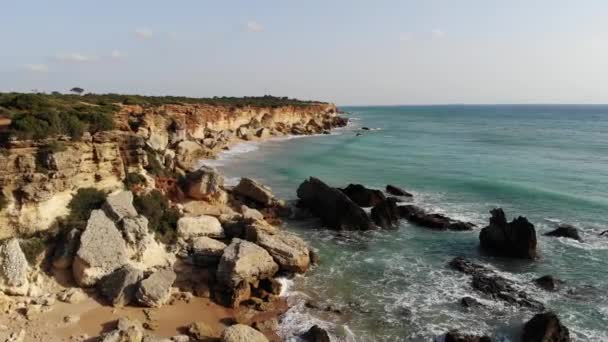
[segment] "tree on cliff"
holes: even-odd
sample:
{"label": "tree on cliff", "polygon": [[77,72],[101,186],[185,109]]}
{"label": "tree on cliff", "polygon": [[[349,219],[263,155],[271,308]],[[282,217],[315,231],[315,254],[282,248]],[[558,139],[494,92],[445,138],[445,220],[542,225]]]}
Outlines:
{"label": "tree on cliff", "polygon": [[84,89],[79,87],[75,87],[71,89],[70,90],[70,91],[76,93],[76,94],[81,95],[84,91]]}

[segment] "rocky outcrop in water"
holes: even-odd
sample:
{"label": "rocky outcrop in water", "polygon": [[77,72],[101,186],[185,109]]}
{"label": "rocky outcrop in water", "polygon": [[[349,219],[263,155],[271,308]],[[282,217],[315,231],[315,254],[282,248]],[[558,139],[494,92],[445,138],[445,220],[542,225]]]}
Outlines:
{"label": "rocky outcrop in water", "polygon": [[321,219],[324,225],[331,229],[338,230],[370,230],[375,228],[367,214],[355,203],[339,190],[328,186],[317,178],[311,177],[300,185],[297,191],[300,205],[308,209],[315,215]]}
{"label": "rocky outcrop in water", "polygon": [[330,334],[324,329],[318,326],[319,325],[314,325],[307,331],[303,334],[298,337],[305,342],[331,342]]}
{"label": "rocky outcrop in water", "polygon": [[562,325],[556,314],[552,312],[548,312],[544,313],[538,314],[525,324],[521,342],[567,342],[571,341],[568,328]]}
{"label": "rocky outcrop in water", "polygon": [[544,310],[544,305],[540,302],[531,298],[531,296],[525,292],[517,289],[512,281],[500,276],[488,268],[482,265],[474,263],[462,257],[456,257],[448,265],[453,269],[472,276],[471,286],[476,290],[492,299],[502,301],[511,304],[536,310]]}
{"label": "rocky outcrop in water", "polygon": [[362,207],[373,207],[382,202],[386,199],[382,191],[373,189],[369,189],[364,186],[360,184],[349,184],[346,188],[340,189],[344,194],[350,198],[353,202]]}
{"label": "rocky outcrop in water", "polygon": [[563,224],[554,230],[544,234],[545,236],[556,237],[562,237],[571,239],[576,240],[582,243],[582,239],[577,228],[571,225],[567,224]]}
{"label": "rocky outcrop in water", "polygon": [[385,228],[396,228],[399,222],[400,216],[399,210],[397,206],[397,201],[393,198],[388,198],[383,200],[379,203],[374,206],[371,211],[371,217],[375,224],[380,227]]}
{"label": "rocky outcrop in water", "polygon": [[398,206],[400,216],[417,225],[428,228],[439,230],[447,230],[462,231],[471,230],[476,226],[472,223],[455,220],[441,214],[427,213],[423,208],[413,205]]}
{"label": "rocky outcrop in water", "polygon": [[482,250],[487,253],[492,255],[512,257],[517,258],[534,259],[537,255],[537,241],[535,227],[524,217],[519,217],[510,222],[507,221],[503,210],[499,208],[491,211],[490,225],[481,230],[479,237]]}
{"label": "rocky outcrop in water", "polygon": [[399,187],[392,185],[390,185],[390,184],[386,186],[386,192],[392,195],[404,197],[412,197],[414,196],[410,193]]}
{"label": "rocky outcrop in water", "polygon": [[478,336],[467,334],[462,333],[457,330],[453,330],[443,335],[443,341],[446,342],[492,342],[491,338],[487,336]]}

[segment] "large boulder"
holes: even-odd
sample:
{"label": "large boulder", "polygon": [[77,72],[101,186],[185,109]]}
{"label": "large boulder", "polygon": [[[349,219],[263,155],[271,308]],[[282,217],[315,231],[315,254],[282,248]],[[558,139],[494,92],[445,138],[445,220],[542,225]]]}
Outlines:
{"label": "large boulder", "polygon": [[268,251],[275,261],[280,267],[280,269],[285,271],[303,273],[307,271],[310,265],[309,249],[305,241],[295,235],[279,232],[275,234],[271,234],[264,232],[259,232],[257,235],[256,243]]}
{"label": "large boulder", "polygon": [[218,197],[218,194],[222,192],[222,188],[224,184],[224,178],[215,168],[204,166],[198,170],[187,174],[183,187],[186,194],[193,199],[204,200],[214,199]]}
{"label": "large boulder", "polygon": [[171,288],[177,277],[175,272],[170,268],[164,268],[153,273],[147,278],[142,281],[141,282],[136,292],[136,300],[142,305],[148,307],[160,307],[166,303],[170,297]]}
{"label": "large boulder", "polygon": [[79,247],[80,242],[80,238],[81,232],[77,229],[72,229],[71,231],[65,232],[59,237],[58,242],[54,250],[52,263],[54,268],[61,269],[66,269],[72,266],[74,257]]}
{"label": "large boulder", "polygon": [[135,294],[137,290],[139,281],[143,278],[143,271],[135,268],[127,264],[101,279],[97,285],[100,293],[115,307],[123,307],[135,301]]}
{"label": "large boulder", "polygon": [[558,227],[558,228],[554,230],[544,234],[545,236],[556,237],[561,237],[573,239],[578,241],[582,241],[582,239],[577,228],[571,225],[567,224],[563,224]]}
{"label": "large boulder", "polygon": [[183,217],[178,220],[177,225],[177,230],[178,236],[186,240],[188,240],[197,237],[205,236],[215,238],[224,238],[224,231],[221,224],[218,219],[212,216],[204,215],[200,216],[192,217]]}
{"label": "large boulder", "polygon": [[338,230],[370,230],[376,228],[366,213],[340,190],[330,187],[316,178],[312,177],[302,183],[297,190],[297,195],[300,200],[300,205],[309,209],[315,215],[319,217],[328,228]]}
{"label": "large boulder", "polygon": [[490,225],[482,229],[479,236],[481,248],[487,253],[492,255],[503,256],[518,258],[534,259],[537,255],[537,241],[535,227],[524,217],[519,217],[508,223],[502,209],[495,209],[491,211]]}
{"label": "large boulder", "polygon": [[10,288],[19,288],[27,286],[28,282],[28,278],[29,266],[26,258],[16,238],[12,238],[0,245],[0,290],[12,292]]}
{"label": "large boulder", "polygon": [[241,196],[247,199],[265,207],[268,207],[274,204],[276,200],[274,196],[271,191],[271,189],[251,179],[247,178],[241,178],[237,186],[233,188],[233,193]]}
{"label": "large boulder", "polygon": [[204,237],[197,237],[192,239],[190,247],[193,261],[195,265],[204,266],[213,265],[218,263],[227,245],[220,241],[212,239],[208,237],[202,236]]}
{"label": "large boulder", "polygon": [[221,336],[221,342],[268,342],[268,339],[260,332],[246,325],[241,324],[237,324],[229,327],[224,330]]}
{"label": "large boulder", "polygon": [[126,245],[121,233],[116,227],[113,221],[109,219],[102,210],[94,210],[91,214],[80,240],[80,246],[74,259],[73,268],[73,273],[75,281],[81,286],[85,287],[94,285],[102,278],[128,262]]}
{"label": "large boulder", "polygon": [[556,314],[552,312],[547,312],[545,313],[538,314],[525,324],[522,338],[522,342],[570,342],[569,329],[562,324]]}
{"label": "large boulder", "polygon": [[234,238],[229,246],[225,249],[220,261],[217,271],[217,276],[218,282],[235,289],[240,283],[257,284],[260,280],[270,278],[278,271],[279,267],[275,262],[270,254],[263,248],[253,243],[236,238]]}
{"label": "large boulder", "polygon": [[350,184],[345,188],[340,190],[354,202],[358,205],[362,207],[372,207],[382,202],[386,199],[382,191],[373,189],[369,189],[364,186],[360,184]]}
{"label": "large boulder", "polygon": [[117,221],[121,220],[126,217],[131,217],[139,215],[133,205],[133,195],[131,191],[120,191],[120,192],[109,195],[104,203],[103,208],[107,215],[114,220]]}
{"label": "large boulder", "polygon": [[385,228],[392,228],[397,226],[399,221],[400,216],[396,200],[393,198],[389,198],[382,201],[374,206],[371,211],[371,217],[375,224],[380,227]]}
{"label": "large boulder", "polygon": [[194,171],[198,168],[200,159],[205,156],[205,151],[204,147],[197,143],[193,141],[187,140],[179,142],[176,148],[176,156],[175,158],[178,166],[183,169],[187,171]]}

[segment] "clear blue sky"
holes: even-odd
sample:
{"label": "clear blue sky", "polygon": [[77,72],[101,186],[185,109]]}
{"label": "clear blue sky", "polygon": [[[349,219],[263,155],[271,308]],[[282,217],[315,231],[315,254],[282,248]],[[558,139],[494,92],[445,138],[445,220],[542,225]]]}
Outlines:
{"label": "clear blue sky", "polygon": [[508,0],[330,1],[271,0],[267,1],[140,0],[68,1],[1,0],[0,17],[0,91],[64,91],[78,85],[89,91],[198,96],[234,96],[266,94],[333,101],[340,104],[539,103],[608,103],[608,0]]}

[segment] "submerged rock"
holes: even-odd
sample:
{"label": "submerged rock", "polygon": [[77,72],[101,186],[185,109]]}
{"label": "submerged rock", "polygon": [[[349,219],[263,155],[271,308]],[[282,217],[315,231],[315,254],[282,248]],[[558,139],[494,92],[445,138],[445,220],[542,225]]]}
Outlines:
{"label": "submerged rock", "polygon": [[545,312],[547,313],[538,314],[525,324],[522,338],[522,342],[567,342],[571,341],[568,328],[562,325],[556,314],[552,312]]}
{"label": "submerged rock", "polygon": [[317,178],[311,177],[300,185],[297,191],[297,195],[300,200],[300,205],[304,206],[321,219],[324,225],[331,229],[340,230],[370,230],[376,228],[365,212],[342,192],[339,190],[328,186]]}
{"label": "submerged rock", "polygon": [[460,332],[457,330],[452,330],[444,335],[444,342],[490,342],[492,341],[490,337],[486,336],[479,336],[464,334]]}
{"label": "submerged rock", "polygon": [[482,229],[479,236],[481,248],[486,252],[492,255],[503,256],[518,258],[534,259],[537,255],[537,241],[535,227],[524,217],[519,217],[508,223],[502,209],[498,208],[491,211],[490,225]]}
{"label": "submerged rock", "polygon": [[126,245],[121,233],[116,227],[113,221],[108,218],[102,210],[94,210],[91,214],[80,240],[80,246],[74,259],[73,268],[73,273],[75,281],[81,286],[85,287],[94,285],[102,278],[127,263],[127,254]]}
{"label": "submerged rock", "polygon": [[340,190],[354,202],[358,205],[362,207],[372,207],[382,202],[386,199],[382,191],[373,189],[369,189],[364,186],[360,184],[350,184],[345,188]]}
{"label": "submerged rock", "polygon": [[541,277],[534,280],[534,283],[538,286],[548,291],[553,291],[557,290],[558,287],[560,282],[559,280],[550,275],[546,275]]}
{"label": "submerged rock", "polygon": [[246,325],[241,324],[237,324],[229,327],[224,330],[221,336],[221,342],[268,342],[268,339],[260,332]]}
{"label": "submerged rock", "polygon": [[517,290],[512,281],[498,275],[493,271],[485,266],[474,263],[462,257],[456,257],[448,264],[451,268],[472,276],[472,280],[471,284],[474,289],[486,295],[495,300],[500,300],[511,304],[530,308],[536,310],[544,310],[544,305],[540,302],[533,299],[525,292]]}
{"label": "submerged rock", "polygon": [[392,185],[391,186],[390,184],[386,186],[386,192],[392,195],[406,197],[413,197],[413,195],[399,187]]}
{"label": "submerged rock", "polygon": [[232,191],[234,193],[265,207],[271,206],[276,200],[270,189],[249,178],[241,178],[238,184]]}
{"label": "submerged rock", "polygon": [[322,328],[317,325],[313,325],[308,331],[303,334],[299,336],[304,342],[331,342],[331,339],[329,334],[326,330]]}
{"label": "submerged rock", "polygon": [[572,225],[564,224],[565,225],[561,225],[556,229],[550,232],[544,234],[545,236],[556,237],[563,237],[573,239],[582,242],[582,238],[580,237],[578,229]]}

